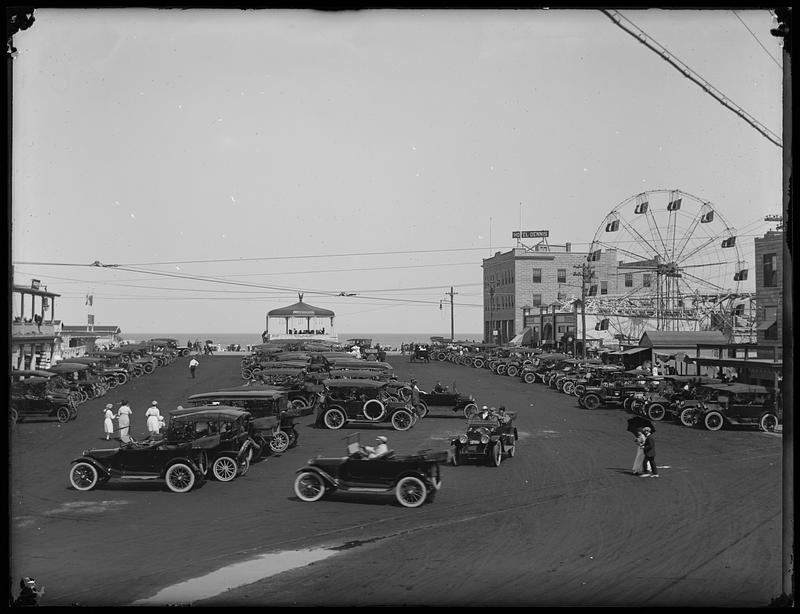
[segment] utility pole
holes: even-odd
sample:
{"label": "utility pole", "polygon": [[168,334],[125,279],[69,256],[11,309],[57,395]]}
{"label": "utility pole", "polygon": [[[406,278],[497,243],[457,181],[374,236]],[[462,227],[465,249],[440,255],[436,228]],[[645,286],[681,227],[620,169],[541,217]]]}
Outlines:
{"label": "utility pole", "polygon": [[585,262],[580,265],[573,265],[576,270],[572,275],[581,277],[581,325],[582,329],[581,333],[582,337],[582,358],[586,359],[586,320],[585,315],[586,293],[586,282],[591,281],[594,276],[594,268],[587,262]]}
{"label": "utility pole", "polygon": [[451,313],[451,344],[454,340],[454,302],[453,297],[459,293],[454,292],[454,288],[452,285],[449,292],[444,293],[450,297]]}

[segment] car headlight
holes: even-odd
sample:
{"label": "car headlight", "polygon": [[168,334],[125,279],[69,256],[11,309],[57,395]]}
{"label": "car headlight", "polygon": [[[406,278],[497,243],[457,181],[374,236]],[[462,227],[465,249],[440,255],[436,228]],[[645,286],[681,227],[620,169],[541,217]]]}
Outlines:
{"label": "car headlight", "polygon": [[490,438],[488,435],[484,434],[483,433],[480,440],[482,444],[488,444],[490,440]]}
{"label": "car headlight", "polygon": [[464,444],[466,444],[468,440],[467,436],[465,434],[461,434],[458,438],[459,443]]}

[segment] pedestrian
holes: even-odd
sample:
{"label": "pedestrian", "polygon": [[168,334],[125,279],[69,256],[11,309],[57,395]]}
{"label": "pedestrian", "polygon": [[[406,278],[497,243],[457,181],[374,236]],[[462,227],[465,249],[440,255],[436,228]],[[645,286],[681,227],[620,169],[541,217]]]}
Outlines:
{"label": "pedestrian", "polygon": [[643,465],[643,472],[639,477],[658,477],[658,472],[655,457],[656,452],[653,431],[650,427],[643,427],[642,432],[645,437],[645,441],[643,445],[644,456]]}
{"label": "pedestrian", "polygon": [[640,475],[643,473],[644,449],[645,437],[641,429],[636,429],[634,434],[636,445],[636,453],[632,471],[634,475]]}
{"label": "pedestrian", "polygon": [[196,376],[196,370],[200,363],[193,356],[189,363],[189,369],[191,377],[191,378],[195,378]]}
{"label": "pedestrian", "polygon": [[159,434],[161,418],[157,400],[153,400],[146,413],[147,421],[146,423],[149,436],[153,437]]}
{"label": "pedestrian", "polygon": [[420,390],[417,384],[417,379],[412,378],[410,383],[411,385],[411,395],[412,404],[415,408],[419,405],[420,399]]}
{"label": "pedestrian", "polygon": [[104,418],[104,425],[105,439],[109,440],[114,431],[113,419],[116,417],[113,411],[113,404],[107,404],[103,410]]}
{"label": "pedestrian", "polygon": [[38,588],[37,589],[35,579],[31,577],[23,577],[20,581],[20,592],[17,598],[11,602],[12,607],[21,607],[38,606],[38,598],[44,594],[44,587]]}
{"label": "pedestrian", "polygon": [[132,411],[128,404],[127,400],[123,399],[117,413],[120,436],[121,440],[126,443],[130,440],[129,434],[130,416],[132,415]]}

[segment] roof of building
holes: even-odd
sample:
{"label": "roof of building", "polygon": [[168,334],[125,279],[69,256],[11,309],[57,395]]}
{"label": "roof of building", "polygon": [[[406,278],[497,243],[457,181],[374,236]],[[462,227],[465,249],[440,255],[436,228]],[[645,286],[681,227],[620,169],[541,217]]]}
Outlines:
{"label": "roof of building", "polygon": [[659,331],[651,330],[643,333],[639,343],[640,346],[659,347],[694,347],[698,344],[712,344],[727,345],[727,339],[721,331]]}
{"label": "roof of building", "polygon": [[273,309],[267,313],[268,317],[332,317],[336,314],[328,309],[316,307],[308,304],[302,301],[300,301],[292,305],[286,307]]}
{"label": "roof of building", "polygon": [[43,288],[35,288],[22,286],[14,284],[12,290],[13,293],[28,294],[46,297],[60,297],[61,295],[56,293],[48,292],[45,287]]}
{"label": "roof of building", "polygon": [[118,334],[122,332],[119,326],[111,325],[100,326],[76,325],[62,325],[61,329],[61,333],[66,335],[85,334],[92,336],[101,336],[109,334]]}

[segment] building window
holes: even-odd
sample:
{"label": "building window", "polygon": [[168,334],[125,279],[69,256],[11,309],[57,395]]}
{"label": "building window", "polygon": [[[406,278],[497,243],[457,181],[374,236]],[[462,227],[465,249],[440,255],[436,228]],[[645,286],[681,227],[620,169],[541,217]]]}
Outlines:
{"label": "building window", "polygon": [[625,287],[633,287],[633,274],[631,273],[625,273]]}
{"label": "building window", "polygon": [[557,272],[557,282],[560,283],[566,283],[566,269],[558,269]]}
{"label": "building window", "polygon": [[651,274],[647,273],[644,273],[642,279],[643,283],[643,287],[650,287],[651,285]]}
{"label": "building window", "polygon": [[777,272],[777,259],[776,254],[763,254],[763,275],[764,281],[763,283],[764,287],[777,287],[777,281],[778,277]]}
{"label": "building window", "polygon": [[532,282],[535,283],[541,283],[542,272],[542,268],[535,268],[533,269],[532,270]]}
{"label": "building window", "polygon": [[532,294],[532,306],[536,307],[541,306],[542,302],[542,294],[539,294],[536,293]]}
{"label": "building window", "polygon": [[601,281],[600,284],[600,293],[601,295],[608,294],[608,282],[606,281]]}

